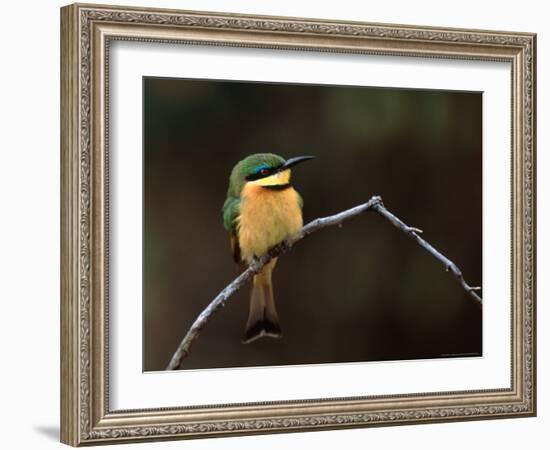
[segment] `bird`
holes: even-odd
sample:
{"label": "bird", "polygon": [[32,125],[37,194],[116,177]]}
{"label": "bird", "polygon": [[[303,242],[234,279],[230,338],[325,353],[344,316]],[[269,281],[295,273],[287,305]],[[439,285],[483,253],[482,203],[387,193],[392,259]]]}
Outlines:
{"label": "bird", "polygon": [[[272,153],[257,153],[245,157],[234,166],[230,175],[227,196],[222,208],[224,228],[229,232],[231,248],[235,262],[241,265],[250,263],[266,254],[270,249],[299,232],[303,226],[302,210],[303,206],[303,199],[290,183],[291,168],[303,162],[313,159],[313,156],[299,156],[287,159]],[[283,336],[273,297],[272,274],[278,259],[274,257],[261,271],[253,277],[249,302],[249,312],[242,342],[248,344],[264,336],[279,338]]]}

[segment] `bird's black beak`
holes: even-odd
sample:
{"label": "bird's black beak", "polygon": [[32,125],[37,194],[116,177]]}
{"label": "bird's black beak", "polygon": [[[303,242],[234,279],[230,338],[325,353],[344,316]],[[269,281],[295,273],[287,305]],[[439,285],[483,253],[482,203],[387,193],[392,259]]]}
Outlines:
{"label": "bird's black beak", "polygon": [[312,156],[299,156],[297,157],[291,158],[287,160],[286,161],[280,168],[279,170],[282,171],[308,160],[314,159],[316,157]]}

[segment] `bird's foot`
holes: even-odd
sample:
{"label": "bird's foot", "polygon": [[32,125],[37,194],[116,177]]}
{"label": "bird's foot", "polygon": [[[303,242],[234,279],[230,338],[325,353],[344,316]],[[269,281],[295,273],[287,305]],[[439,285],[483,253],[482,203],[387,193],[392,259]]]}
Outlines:
{"label": "bird's foot", "polygon": [[262,262],[262,258],[260,258],[254,255],[250,260],[248,266],[249,269],[252,269],[253,273],[256,274],[260,272],[265,264],[265,263]]}

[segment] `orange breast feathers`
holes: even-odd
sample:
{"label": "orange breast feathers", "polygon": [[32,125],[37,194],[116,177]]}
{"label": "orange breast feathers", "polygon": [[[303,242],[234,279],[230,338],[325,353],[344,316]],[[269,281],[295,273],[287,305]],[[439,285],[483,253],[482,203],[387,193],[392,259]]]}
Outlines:
{"label": "orange breast feathers", "polygon": [[259,257],[266,253],[271,248],[300,231],[303,225],[302,213],[297,193],[292,187],[282,190],[267,189],[258,185],[248,183],[243,189],[241,196],[240,215],[238,219],[238,238],[242,258],[249,263],[254,256]]}

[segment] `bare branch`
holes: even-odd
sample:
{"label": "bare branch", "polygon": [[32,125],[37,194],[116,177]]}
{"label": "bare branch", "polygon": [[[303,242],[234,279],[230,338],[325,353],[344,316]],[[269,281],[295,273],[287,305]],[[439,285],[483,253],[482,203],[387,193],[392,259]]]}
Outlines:
{"label": "bare branch", "polygon": [[318,230],[331,226],[341,226],[344,221],[368,211],[375,211],[388,220],[395,226],[413,239],[437,259],[444,264],[447,270],[451,272],[466,292],[481,306],[482,299],[474,292],[480,287],[470,287],[465,281],[458,267],[418,235],[422,233],[420,229],[408,226],[384,207],[381,197],[373,196],[368,202],[336,214],[322,218],[318,218],[305,225],[299,233],[271,249],[267,254],[252,262],[247,269],[243,272],[220,292],[200,314],[194,322],[175,352],[166,370],[173,370],[181,368],[184,360],[189,354],[190,348],[212,315],[219,309],[223,307],[229,298],[241,288],[273,258],[287,252],[300,240]]}
{"label": "bare branch", "polygon": [[478,287],[470,287],[465,281],[461,272],[454,262],[453,262],[439,252],[429,243],[419,236],[417,229],[408,226],[384,207],[381,201],[372,208],[377,212],[391,222],[391,223],[410,237],[437,259],[446,267],[446,270],[451,272],[466,292],[481,306],[482,300],[476,293],[475,291],[481,289]]}

